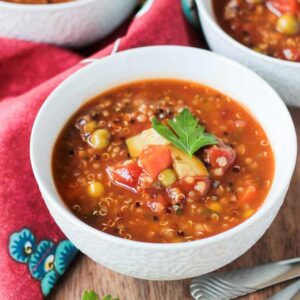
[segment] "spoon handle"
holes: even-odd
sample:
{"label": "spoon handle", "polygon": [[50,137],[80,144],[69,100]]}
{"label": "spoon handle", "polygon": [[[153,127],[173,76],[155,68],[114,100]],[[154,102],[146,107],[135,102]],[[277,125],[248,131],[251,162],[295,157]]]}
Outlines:
{"label": "spoon handle", "polygon": [[268,299],[271,300],[283,300],[281,299],[290,300],[300,300],[300,280],[297,280],[292,284],[288,286],[284,289],[270,298]]}
{"label": "spoon handle", "polygon": [[192,297],[196,300],[203,300],[201,299],[210,300],[233,299],[256,291],[257,290],[300,276],[300,257],[288,260],[271,263],[250,268],[244,268],[226,272],[212,273],[194,278],[190,287]]}

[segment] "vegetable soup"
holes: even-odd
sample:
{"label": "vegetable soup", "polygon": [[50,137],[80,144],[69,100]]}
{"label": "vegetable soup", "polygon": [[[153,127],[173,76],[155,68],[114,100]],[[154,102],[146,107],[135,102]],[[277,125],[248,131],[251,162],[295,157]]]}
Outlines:
{"label": "vegetable soup", "polygon": [[71,118],[63,129],[55,145],[53,155],[53,174],[57,190],[68,207],[84,222],[106,233],[129,239],[147,242],[166,243],[191,241],[218,234],[239,224],[255,213],[262,204],[270,188],[274,172],[274,160],[272,150],[265,132],[255,119],[246,109],[229,97],[211,88],[197,83],[167,79],[153,79],[121,85],[98,96],[84,104]]}
{"label": "vegetable soup", "polygon": [[290,61],[300,62],[300,2],[297,0],[214,0],[214,8],[217,19],[220,25],[228,34],[241,43],[250,48],[263,54]]}

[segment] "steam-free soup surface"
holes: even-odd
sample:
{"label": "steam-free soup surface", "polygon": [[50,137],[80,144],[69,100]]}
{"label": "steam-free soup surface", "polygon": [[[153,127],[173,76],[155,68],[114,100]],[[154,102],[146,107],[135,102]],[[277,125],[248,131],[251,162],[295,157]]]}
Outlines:
{"label": "steam-free soup surface", "polygon": [[164,79],[130,83],[120,86],[96,97],[82,106],[64,127],[55,145],[53,156],[53,174],[57,190],[66,204],[74,214],[84,222],[106,233],[132,240],[161,243],[182,242],[200,239],[225,231],[241,223],[253,215],[264,202],[271,185],[274,171],[273,154],[267,137],[262,128],[248,111],[232,99],[213,89],[196,83]]}
{"label": "steam-free soup surface", "polygon": [[213,3],[217,19],[220,25],[228,34],[241,43],[250,48],[260,53],[286,60],[296,62],[300,62],[300,1],[296,0],[214,0]]}

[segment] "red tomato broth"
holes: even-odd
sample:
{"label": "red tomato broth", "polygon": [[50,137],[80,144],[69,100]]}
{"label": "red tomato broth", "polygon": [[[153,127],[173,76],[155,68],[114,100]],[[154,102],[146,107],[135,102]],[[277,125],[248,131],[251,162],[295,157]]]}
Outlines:
{"label": "red tomato broth", "polygon": [[[263,129],[246,109],[230,98],[211,88],[196,83],[165,79],[158,79],[131,83],[117,87],[96,97],[81,107],[69,121],[58,138],[53,153],[53,176],[58,191],[66,205],[84,222],[109,234],[139,241],[162,243],[191,241],[214,235],[234,227],[248,218],[259,209],[267,195],[274,175],[274,163],[273,152]],[[177,179],[173,187],[184,191],[185,199],[184,205],[178,204],[179,212],[169,207],[170,201],[167,189],[157,189],[152,185],[145,191],[140,192],[112,181],[106,168],[117,167],[130,157],[125,140],[151,127],[150,117],[154,114],[163,121],[174,117],[186,106],[200,122],[205,125],[206,131],[214,134],[228,147],[232,147],[236,155],[235,161],[222,176],[217,176],[211,171],[209,177],[196,177],[196,183],[211,182],[208,193],[202,196],[186,193],[190,188],[190,184],[184,179]],[[80,122],[91,129],[106,128],[111,132],[110,145],[102,150],[92,149],[86,141],[90,133],[81,134],[77,127]],[[93,181],[101,182],[105,192],[100,196],[91,197],[87,191]],[[214,145],[199,150],[196,154],[199,159],[204,157],[204,153]],[[131,171],[133,176],[140,176],[140,171],[136,169]],[[93,121],[97,124],[90,127],[83,120]]]}
{"label": "red tomato broth", "polygon": [[242,44],[260,53],[277,58],[290,61],[300,62],[300,2],[296,0],[214,0],[213,4],[216,17],[221,28],[233,38]]}

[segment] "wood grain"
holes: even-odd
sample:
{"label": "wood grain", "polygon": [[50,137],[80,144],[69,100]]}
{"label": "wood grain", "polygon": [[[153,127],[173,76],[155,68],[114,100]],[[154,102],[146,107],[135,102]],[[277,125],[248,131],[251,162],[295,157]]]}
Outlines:
{"label": "wood grain", "polygon": [[[72,265],[67,273],[60,281],[52,294],[49,298],[51,300],[60,300],[65,299],[80,300],[85,289],[93,289],[101,295],[110,294],[118,297],[122,300],[190,300],[189,289],[190,280],[175,281],[169,282],[159,282],[139,280],[124,276],[110,271],[95,263],[85,256],[80,255]],[[287,197],[275,221],[260,241],[244,255],[223,269],[233,269],[248,266],[300,256],[300,159],[298,158],[296,169],[292,181]],[[242,298],[240,300],[259,300],[266,299],[286,285],[282,284]],[[300,137],[300,110],[294,108],[290,110],[294,121],[298,136]],[[300,139],[298,137],[298,157],[300,153]],[[282,147],[289,147],[289,145],[282,145]]]}

